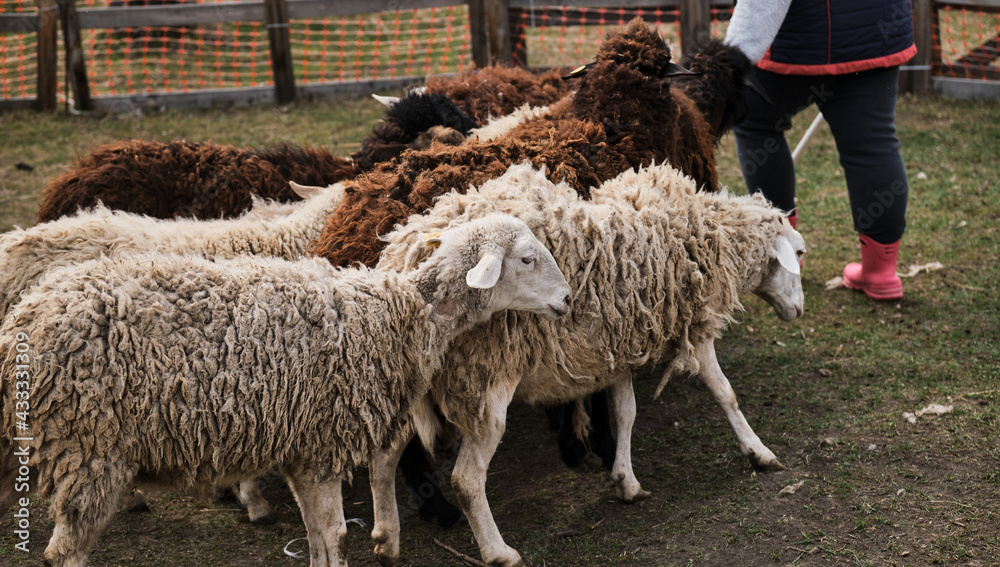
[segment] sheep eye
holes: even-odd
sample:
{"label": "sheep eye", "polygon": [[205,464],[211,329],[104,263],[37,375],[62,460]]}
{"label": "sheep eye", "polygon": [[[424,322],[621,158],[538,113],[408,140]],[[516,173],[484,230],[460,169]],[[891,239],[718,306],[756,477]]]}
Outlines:
{"label": "sheep eye", "polygon": [[522,263],[526,265],[530,265],[531,264],[535,261],[534,257],[528,256],[530,257],[523,257],[522,259]]}
{"label": "sheep eye", "polygon": [[800,250],[795,253],[799,256],[804,256],[805,252],[804,250]]}

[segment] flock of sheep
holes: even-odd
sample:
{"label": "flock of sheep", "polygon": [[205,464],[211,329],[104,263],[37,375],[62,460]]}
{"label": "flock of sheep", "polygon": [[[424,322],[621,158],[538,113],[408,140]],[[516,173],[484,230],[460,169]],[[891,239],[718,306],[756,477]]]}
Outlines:
{"label": "flock of sheep", "polygon": [[[373,497],[375,554],[383,565],[396,565],[400,554],[394,472],[431,467],[426,455],[444,429],[463,438],[452,478],[461,513],[437,492],[422,504],[421,515],[449,525],[465,513],[486,565],[522,565],[519,553],[504,542],[490,512],[485,489],[487,467],[503,435],[509,404],[566,405],[572,444],[611,424],[589,419],[583,400],[610,404],[617,438],[604,456],[622,501],[647,498],[631,468],[630,435],[637,408],[631,380],[638,368],[664,366],[660,389],[676,373],[697,373],[725,412],[744,455],[763,470],[783,467],[750,427],[716,358],[714,344],[740,306],[739,293],[751,292],[766,300],[783,321],[802,315],[803,297],[798,268],[805,244],[782,213],[757,196],[731,196],[717,185],[714,145],[741,115],[748,61],[737,51],[714,41],[677,65],[662,37],[639,19],[604,40],[593,62],[568,76],[494,67],[429,81],[424,89],[390,101],[388,113],[349,160],[315,148],[242,149],[210,144],[130,141],[103,147],[46,186],[37,226],[0,235],[0,428],[0,510],[11,506],[18,472],[15,407],[30,399],[32,487],[50,501],[55,528],[43,557],[57,567],[79,566],[135,483],[185,487],[235,485],[253,521],[268,521],[271,513],[254,480],[275,467],[285,476],[303,514],[313,567],[347,564],[341,482],[356,466],[369,466]],[[17,341],[30,336],[30,380],[16,383]]]}

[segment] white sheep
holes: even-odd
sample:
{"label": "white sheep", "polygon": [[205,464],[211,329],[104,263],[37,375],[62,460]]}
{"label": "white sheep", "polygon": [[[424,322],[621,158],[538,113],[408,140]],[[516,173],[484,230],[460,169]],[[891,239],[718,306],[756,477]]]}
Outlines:
{"label": "white sheep", "polygon": [[337,208],[344,194],[343,185],[337,184],[327,188],[305,187],[292,183],[293,189],[306,200],[289,205],[255,201],[255,208],[238,218],[206,221],[193,219],[159,219],[109,209],[103,206],[24,229],[17,229],[0,235],[0,318],[4,317],[21,295],[50,270],[81,263],[101,256],[148,251],[171,252],[217,258],[228,258],[246,254],[276,256],[291,260],[302,257],[309,242],[320,233],[328,216]]}
{"label": "white sheep", "polygon": [[[458,335],[503,309],[521,309],[552,318],[568,312],[569,288],[552,257],[521,220],[493,214],[438,236],[439,249],[415,270],[404,274],[368,269],[335,269],[322,259],[288,260],[247,256],[214,262],[195,256],[149,253],[101,259],[48,274],[13,310],[0,328],[1,375],[15,377],[19,341],[30,345],[30,380],[23,384],[5,379],[0,385],[0,422],[4,431],[14,431],[16,401],[30,398],[30,442],[0,438],[0,478],[17,473],[15,452],[30,452],[37,491],[50,498],[55,527],[43,557],[57,567],[79,566],[116,509],[120,497],[133,480],[168,486],[215,485],[240,481],[278,466],[289,482],[306,522],[312,566],[341,565],[346,533],[340,491],[340,478],[368,460],[371,452],[408,438],[413,404],[423,399],[448,345]],[[0,509],[6,510],[15,497],[14,481],[0,485]]]}
{"label": "white sheep", "polygon": [[[548,246],[574,289],[572,315],[556,323],[521,314],[501,314],[456,340],[432,386],[431,395],[441,412],[465,436],[451,480],[487,565],[520,565],[520,554],[505,544],[490,513],[485,491],[486,469],[503,434],[508,404],[512,401],[546,405],[568,402],[610,387],[618,434],[618,446],[612,475],[621,499],[630,502],[647,496],[633,474],[630,458],[630,433],[636,411],[630,376],[639,368],[668,362],[663,385],[670,375],[680,372],[698,373],[730,420],[742,451],[758,468],[782,468],[779,461],[750,428],[716,359],[714,342],[741,307],[737,294],[752,291],[765,299],[782,319],[791,320],[802,313],[803,299],[796,255],[804,252],[804,242],[781,213],[760,198],[698,193],[693,181],[667,165],[627,172],[597,188],[588,203],[566,184],[555,185],[528,165],[520,165],[466,195],[447,194],[427,214],[411,216],[405,226],[392,234],[378,266],[384,269],[410,270],[424,254],[410,247],[421,231],[438,230],[494,212],[504,212],[522,218]],[[382,564],[394,564],[398,556],[399,527],[392,482],[395,454],[386,451],[373,457],[372,481],[376,515],[372,536]]]}

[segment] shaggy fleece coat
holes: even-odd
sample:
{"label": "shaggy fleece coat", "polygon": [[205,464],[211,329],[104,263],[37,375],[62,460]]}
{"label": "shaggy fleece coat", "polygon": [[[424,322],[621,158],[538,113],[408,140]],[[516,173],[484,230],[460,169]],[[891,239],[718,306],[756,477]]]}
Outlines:
{"label": "shaggy fleece coat", "polygon": [[108,209],[102,206],[26,229],[19,229],[0,235],[0,320],[22,295],[50,271],[101,257],[148,251],[170,252],[216,258],[230,258],[243,255],[275,256],[290,260],[301,258],[309,242],[319,235],[328,215],[334,211],[343,197],[342,185],[334,185],[306,201],[289,206],[265,205],[258,213],[253,210],[241,218],[211,221],[158,219]]}
{"label": "shaggy fleece coat", "polygon": [[[288,478],[302,508],[314,554],[336,524],[336,508],[321,513],[318,532],[312,506],[326,506],[307,485],[333,480],[366,462],[374,450],[397,444],[409,434],[411,404],[425,395],[444,351],[456,335],[507,306],[558,315],[568,312],[568,287],[550,255],[519,220],[496,216],[449,233],[438,251],[415,271],[403,274],[366,269],[338,270],[322,260],[288,261],[247,256],[215,263],[201,258],[156,253],[101,259],[48,275],[0,325],[0,372],[14,377],[18,335],[31,337],[31,383],[15,387],[13,379],[0,382],[0,425],[13,432],[18,391],[31,393],[31,440],[26,442],[35,460],[33,488],[51,499],[56,526],[44,557],[58,565],[80,563],[133,479],[171,486],[214,485],[254,477],[277,465]],[[16,475],[17,464],[10,437],[0,439],[0,477]],[[0,505],[6,510],[14,495],[12,480],[0,489]]]}
{"label": "shaggy fleece coat", "polygon": [[392,236],[378,265],[382,269],[412,269],[425,253],[411,247],[422,232],[439,230],[493,212],[505,212],[523,219],[549,249],[568,278],[574,295],[571,317],[554,323],[528,315],[504,313],[456,340],[431,391],[444,416],[465,432],[476,432],[488,420],[496,386],[517,384],[514,400],[535,404],[553,404],[575,400],[609,386],[612,380],[646,365],[669,362],[668,374],[698,371],[692,352],[695,344],[719,336],[741,305],[737,294],[754,289],[771,268],[770,251],[785,217],[761,198],[699,193],[692,181],[667,165],[624,173],[593,191],[593,202],[584,202],[568,184],[554,184],[528,165],[517,165],[500,178],[464,195],[454,193],[441,197],[431,211],[413,217]]}
{"label": "shaggy fleece coat", "polygon": [[565,97],[569,92],[569,87],[562,77],[559,68],[537,73],[518,67],[509,67],[495,64],[483,68],[468,70],[453,76],[437,76],[427,79],[426,92],[443,95],[456,104],[481,127],[490,120],[504,116],[525,105],[536,107],[549,105]]}
{"label": "shaggy fleece coat", "polygon": [[288,185],[289,180],[312,186],[326,186],[356,175],[353,164],[322,149],[287,146],[259,150],[207,143],[176,141],[167,143],[136,140],[103,145],[76,164],[73,169],[50,180],[43,190],[43,198],[35,223],[46,222],[103,204],[109,208],[162,219],[190,217],[204,219],[230,218],[246,212],[253,204],[253,196],[283,202],[300,200]]}
{"label": "shaggy fleece coat", "polygon": [[707,124],[687,96],[675,97],[670,88],[670,72],[674,69],[669,48],[660,35],[638,18],[620,32],[610,34],[597,53],[597,60],[581,79],[577,94],[554,105],[548,115],[526,122],[505,135],[485,143],[468,143],[456,148],[433,147],[429,150],[410,152],[348,183],[344,201],[310,251],[338,265],[374,265],[383,246],[379,238],[411,215],[428,209],[436,197],[453,190],[463,192],[469,187],[501,176],[511,165],[529,160],[536,168],[545,167],[549,180],[564,181],[586,197],[592,188],[628,169],[667,162],[694,177],[697,183],[713,191],[717,186],[713,141]]}

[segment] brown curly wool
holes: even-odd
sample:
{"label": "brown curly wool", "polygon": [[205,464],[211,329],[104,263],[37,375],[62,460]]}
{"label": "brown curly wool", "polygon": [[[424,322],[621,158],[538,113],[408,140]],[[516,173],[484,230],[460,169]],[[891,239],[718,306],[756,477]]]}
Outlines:
{"label": "brown curly wool", "polygon": [[442,94],[462,108],[479,126],[485,125],[490,119],[505,116],[526,104],[535,107],[552,104],[569,94],[569,87],[562,77],[564,73],[557,69],[535,72],[518,67],[511,67],[494,64],[486,67],[468,70],[453,76],[441,76],[428,78],[426,85],[426,93]]}
{"label": "brown curly wool", "polygon": [[621,31],[610,35],[598,52],[596,64],[583,77],[577,94],[554,105],[548,115],[521,124],[506,134],[483,144],[472,141],[454,149],[435,146],[428,150],[407,152],[396,160],[381,165],[347,184],[343,203],[329,219],[323,233],[311,247],[311,253],[329,259],[335,266],[374,265],[383,246],[378,238],[415,213],[428,209],[435,198],[452,190],[460,192],[503,174],[513,164],[528,161],[537,168],[545,167],[548,178],[555,181],[565,180],[586,198],[590,189],[626,170],[656,163],[670,163],[694,177],[698,184],[713,191],[717,187],[712,140],[708,128],[690,100],[682,96],[676,102],[669,87],[670,50],[663,38],[638,18]]}
{"label": "brown curly wool", "polygon": [[752,75],[752,64],[748,59],[737,47],[725,45],[722,41],[712,39],[704,42],[694,53],[685,55],[680,62],[682,66],[699,74],[679,77],[672,87],[683,92],[693,100],[709,125],[716,144],[746,113],[747,80]]}
{"label": "brown curly wool", "polygon": [[182,217],[209,219],[234,217],[250,209],[253,196],[285,202],[299,200],[287,183],[292,180],[305,185],[325,186],[355,175],[351,161],[336,157],[323,149],[285,146],[262,150],[188,141],[160,142],[132,140],[102,146],[76,164],[73,169],[50,180],[43,190],[43,201],[35,219],[38,223],[50,221],[102,203],[109,208],[164,219]]}

